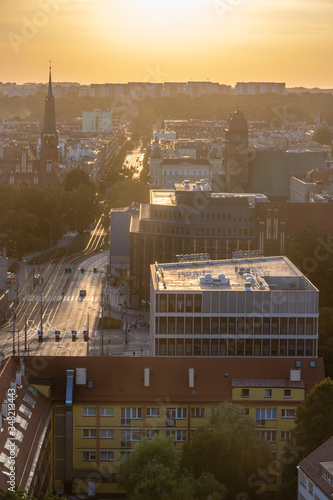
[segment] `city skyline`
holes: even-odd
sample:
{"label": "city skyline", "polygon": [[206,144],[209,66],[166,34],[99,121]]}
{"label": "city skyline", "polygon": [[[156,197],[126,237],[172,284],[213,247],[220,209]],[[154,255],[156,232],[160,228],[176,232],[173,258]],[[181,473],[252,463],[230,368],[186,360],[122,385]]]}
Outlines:
{"label": "city skyline", "polygon": [[230,85],[243,81],[267,81],[286,82],[287,87],[301,86],[308,87],[333,88],[332,80],[327,70],[333,39],[331,27],[333,16],[333,4],[330,0],[269,0],[264,3],[256,0],[172,0],[162,3],[150,0],[50,0],[16,1],[14,10],[8,1],[3,5],[0,29],[2,54],[2,82],[46,82],[48,61],[52,60],[53,80],[83,83],[125,83],[131,81],[146,81],[154,83],[172,81],[213,81]]}

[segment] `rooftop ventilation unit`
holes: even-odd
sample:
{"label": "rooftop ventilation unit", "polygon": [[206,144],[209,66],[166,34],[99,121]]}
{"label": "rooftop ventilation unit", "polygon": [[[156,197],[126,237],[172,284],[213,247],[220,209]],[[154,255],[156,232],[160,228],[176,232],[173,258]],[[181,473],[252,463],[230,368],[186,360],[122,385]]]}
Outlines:
{"label": "rooftop ventilation unit", "polygon": [[205,276],[200,278],[200,284],[211,284],[213,283],[213,279],[211,274],[210,273],[206,273],[208,274],[205,274]]}
{"label": "rooftop ventilation unit", "polygon": [[193,388],[194,386],[194,368],[189,368],[189,387]]}
{"label": "rooftop ventilation unit", "polygon": [[150,369],[149,367],[147,368],[148,367],[144,368],[144,387],[149,387],[150,385]]}
{"label": "rooftop ventilation unit", "polygon": [[4,418],[7,418],[8,414],[8,405],[7,400],[3,400],[5,401],[2,401],[2,414]]}
{"label": "rooftop ventilation unit", "polygon": [[86,385],[87,377],[86,373],[86,369],[85,367],[83,368],[76,368],[76,385]]}

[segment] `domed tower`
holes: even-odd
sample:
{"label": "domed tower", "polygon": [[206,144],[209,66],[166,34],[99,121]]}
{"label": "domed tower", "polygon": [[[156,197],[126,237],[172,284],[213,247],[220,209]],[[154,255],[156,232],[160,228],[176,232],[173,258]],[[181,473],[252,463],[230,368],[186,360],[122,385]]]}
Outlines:
{"label": "domed tower", "polygon": [[150,171],[151,183],[154,187],[161,185],[162,181],[160,173],[160,165],[162,162],[164,157],[163,152],[159,144],[159,140],[157,136],[156,136],[153,142],[151,155],[150,158]]}
{"label": "domed tower", "polygon": [[54,97],[52,92],[51,69],[50,67],[49,74],[48,92],[45,100],[44,121],[41,136],[40,165],[40,187],[56,187],[60,185],[59,176],[59,157],[58,132],[56,127],[55,110]]}
{"label": "domed tower", "polygon": [[229,117],[225,131],[225,160],[224,164],[225,180],[225,192],[244,192],[248,191],[249,173],[248,146],[248,125],[243,113],[236,106],[235,110]]}
{"label": "domed tower", "polygon": [[216,138],[214,138],[211,144],[211,148],[208,154],[208,159],[213,169],[213,174],[221,174],[222,172],[222,154],[220,149],[218,145],[218,142]]}

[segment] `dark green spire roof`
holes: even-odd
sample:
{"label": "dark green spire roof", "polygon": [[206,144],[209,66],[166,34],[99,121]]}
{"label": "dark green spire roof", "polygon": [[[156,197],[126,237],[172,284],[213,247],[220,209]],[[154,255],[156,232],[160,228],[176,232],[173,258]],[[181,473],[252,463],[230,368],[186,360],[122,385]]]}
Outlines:
{"label": "dark green spire roof", "polygon": [[52,93],[51,69],[51,68],[50,67],[49,76],[48,92],[45,101],[44,120],[42,132],[56,133],[57,131],[56,127],[55,112],[54,97]]}

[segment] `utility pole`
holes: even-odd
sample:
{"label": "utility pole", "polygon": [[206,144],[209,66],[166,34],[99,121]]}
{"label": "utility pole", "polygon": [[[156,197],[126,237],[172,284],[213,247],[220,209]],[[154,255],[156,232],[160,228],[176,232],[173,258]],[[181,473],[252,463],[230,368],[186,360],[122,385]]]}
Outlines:
{"label": "utility pole", "polygon": [[103,284],[102,286],[102,326],[101,339],[102,343],[101,350],[101,355],[105,354],[104,353],[104,293]]}
{"label": "utility pole", "polygon": [[13,357],[15,354],[15,305],[13,308]]}
{"label": "utility pole", "polygon": [[25,314],[25,352],[27,349],[27,318]]}
{"label": "utility pole", "polygon": [[42,291],[41,293],[41,312],[40,327],[41,332],[43,332],[43,308],[42,295]]}

